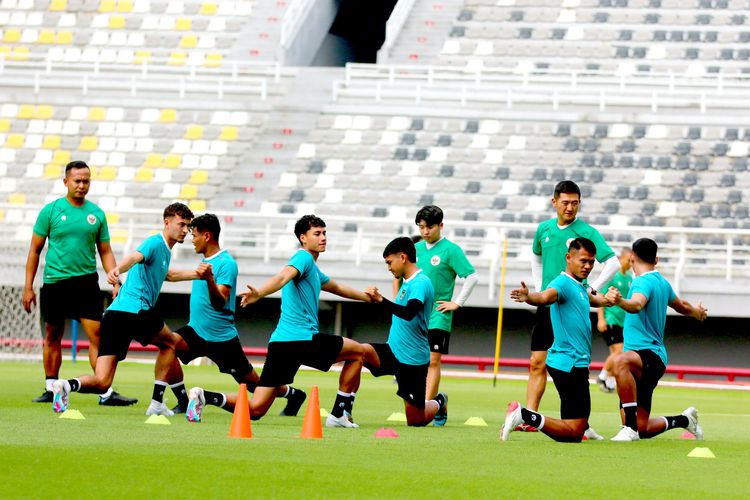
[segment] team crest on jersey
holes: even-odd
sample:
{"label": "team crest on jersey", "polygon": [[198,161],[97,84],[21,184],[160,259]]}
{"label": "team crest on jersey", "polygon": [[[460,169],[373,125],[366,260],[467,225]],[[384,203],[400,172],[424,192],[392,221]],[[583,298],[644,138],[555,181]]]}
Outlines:
{"label": "team crest on jersey", "polygon": [[544,242],[545,240],[545,243],[549,242],[549,236],[546,236]]}
{"label": "team crest on jersey", "polygon": [[441,260],[439,256],[435,255],[436,256],[432,256],[430,261],[431,265],[436,266],[437,266],[440,264]]}
{"label": "team crest on jersey", "polygon": [[89,214],[86,219],[89,224],[92,225],[96,224],[97,220],[95,215],[91,214]]}
{"label": "team crest on jersey", "polygon": [[405,296],[406,290],[404,289],[402,289],[400,293],[399,299],[403,299]]}
{"label": "team crest on jersey", "polygon": [[66,215],[62,215],[60,220],[64,222],[64,221],[68,220],[67,219]]}

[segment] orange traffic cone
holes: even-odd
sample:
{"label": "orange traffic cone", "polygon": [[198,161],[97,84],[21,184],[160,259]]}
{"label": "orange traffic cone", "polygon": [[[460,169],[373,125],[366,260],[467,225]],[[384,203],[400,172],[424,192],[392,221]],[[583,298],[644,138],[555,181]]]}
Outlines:
{"label": "orange traffic cone", "polygon": [[252,433],[249,409],[249,404],[247,396],[247,388],[246,384],[241,384],[239,390],[237,399],[228,436],[234,438],[252,438]]}
{"label": "orange traffic cone", "polygon": [[316,439],[323,439],[320,412],[320,407],[318,387],[313,385],[310,395],[300,436],[301,438]]}

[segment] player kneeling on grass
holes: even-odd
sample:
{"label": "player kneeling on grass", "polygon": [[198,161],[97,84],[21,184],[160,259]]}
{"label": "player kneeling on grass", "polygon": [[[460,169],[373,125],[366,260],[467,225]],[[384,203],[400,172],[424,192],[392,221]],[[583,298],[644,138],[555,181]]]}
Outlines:
{"label": "player kneeling on grass", "polygon": [[560,419],[554,419],[524,408],[516,401],[509,404],[501,436],[502,441],[508,440],[510,433],[523,423],[532,426],[557,441],[566,442],[580,442],[585,437],[598,440],[604,439],[587,426],[591,408],[589,388],[589,366],[591,358],[591,341],[592,333],[589,311],[591,306],[600,307],[611,305],[606,298],[588,289],[583,283],[590,273],[595,263],[596,247],[591,240],[579,237],[571,241],[566,257],[566,270],[552,280],[544,291],[531,293],[522,281],[522,288],[511,291],[511,299],[537,306],[551,305],[550,314],[553,328],[554,340],[547,357],[547,368],[561,399]]}
{"label": "player kneeling on grass", "polygon": [[433,308],[434,298],[434,290],[431,281],[416,265],[416,252],[413,242],[408,237],[400,237],[389,243],[383,252],[383,256],[390,272],[402,281],[394,304],[383,297],[376,288],[371,287],[366,292],[374,302],[382,304],[393,316],[387,343],[381,344],[365,344],[365,359],[364,364],[376,377],[384,375],[395,375],[398,386],[398,394],[404,401],[407,424],[411,426],[424,426],[432,422],[436,415],[447,419],[447,395],[439,392],[433,400],[425,401],[426,382],[430,358],[430,350],[428,340],[428,321]]}
{"label": "player kneeling on grass", "polygon": [[703,440],[703,431],[698,422],[698,410],[694,407],[687,408],[681,415],[653,418],[649,418],[653,392],[664,372],[667,362],[667,354],[664,344],[664,331],[668,306],[683,315],[702,321],[707,318],[707,310],[699,303],[695,307],[677,296],[669,283],[655,268],[658,262],[656,241],[646,238],[641,238],[632,244],[631,263],[636,276],[631,285],[628,299],[624,299],[617,288],[610,288],[607,294],[608,298],[627,312],[624,324],[624,350],[615,358],[614,367],[623,425],[619,433],[613,437],[612,441],[636,441],[642,438],[650,438],[674,428],[684,428],[699,440]]}

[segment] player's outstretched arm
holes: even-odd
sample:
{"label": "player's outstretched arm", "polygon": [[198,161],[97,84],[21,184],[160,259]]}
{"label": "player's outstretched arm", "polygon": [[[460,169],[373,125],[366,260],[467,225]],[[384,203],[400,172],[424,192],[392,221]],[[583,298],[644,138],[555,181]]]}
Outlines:
{"label": "player's outstretched arm", "polygon": [[166,277],[166,281],[171,282],[175,282],[195,280],[200,279],[200,278],[196,270],[183,270],[169,269]]}
{"label": "player's outstretched arm", "polygon": [[[607,299],[606,295],[600,294],[593,295],[589,291],[589,300],[592,307],[600,308],[607,307],[613,305],[611,301]],[[598,310],[601,311],[601,309]]]}
{"label": "player's outstretched arm", "polygon": [[677,312],[683,315],[692,317],[702,322],[707,318],[707,310],[700,301],[696,306],[694,306],[685,300],[677,297],[668,305]]}
{"label": "player's outstretched arm", "polygon": [[124,258],[120,263],[108,272],[107,278],[108,284],[115,285],[120,283],[119,276],[125,273],[135,265],[143,261],[145,257],[140,251],[135,251]]}
{"label": "player's outstretched arm", "polygon": [[241,307],[245,307],[256,302],[266,296],[276,292],[297,276],[299,272],[295,267],[287,265],[277,274],[266,281],[263,285],[256,289],[249,284],[247,285],[248,291],[240,295],[241,297]]}
{"label": "player's outstretched arm", "polygon": [[595,279],[589,280],[591,287],[596,290],[602,290],[611,280],[620,268],[619,258],[615,255],[606,260],[600,274]]}
{"label": "player's outstretched arm", "polygon": [[33,233],[27,259],[25,271],[25,283],[22,301],[24,309],[30,314],[32,305],[36,305],[36,296],[33,287],[34,280],[37,272],[40,259],[40,255],[46,242],[46,238]]}
{"label": "player's outstretched arm", "polygon": [[339,283],[333,280],[330,280],[322,286],[322,289],[330,293],[349,299],[368,302],[373,302],[370,296],[364,292],[355,289],[347,285]]}
{"label": "player's outstretched arm", "polygon": [[[648,302],[648,298],[644,295],[640,293],[633,293],[630,299],[623,298],[618,291],[614,304],[620,307],[630,313],[638,313],[645,307]],[[608,297],[614,295],[611,288],[607,295]]]}
{"label": "player's outstretched arm", "polygon": [[530,292],[525,282],[521,281],[521,288],[515,289],[511,291],[510,295],[513,300],[517,302],[524,302],[533,305],[540,306],[549,305],[557,301],[558,295],[557,290],[553,288],[549,288],[541,292]]}

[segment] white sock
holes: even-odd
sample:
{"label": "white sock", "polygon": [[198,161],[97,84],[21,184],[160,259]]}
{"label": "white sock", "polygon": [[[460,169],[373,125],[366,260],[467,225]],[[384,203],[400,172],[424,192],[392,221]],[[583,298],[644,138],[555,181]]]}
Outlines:
{"label": "white sock", "polygon": [[114,390],[110,387],[105,393],[100,394],[100,397],[105,399],[110,397],[113,391]]}
{"label": "white sock", "polygon": [[616,386],[616,381],[615,377],[609,376],[606,381],[606,386],[610,389],[614,389]]}
{"label": "white sock", "polygon": [[602,369],[599,374],[598,376],[599,380],[606,381],[609,375],[608,371],[606,369]]}
{"label": "white sock", "polygon": [[45,387],[46,391],[50,391],[50,393],[53,389],[53,383],[57,380],[53,379],[46,379],[45,382]]}

